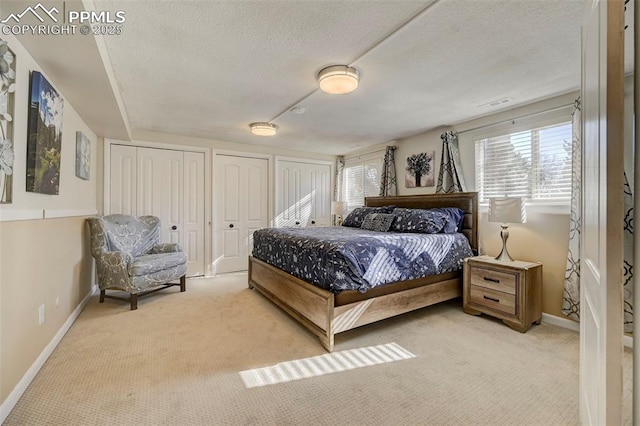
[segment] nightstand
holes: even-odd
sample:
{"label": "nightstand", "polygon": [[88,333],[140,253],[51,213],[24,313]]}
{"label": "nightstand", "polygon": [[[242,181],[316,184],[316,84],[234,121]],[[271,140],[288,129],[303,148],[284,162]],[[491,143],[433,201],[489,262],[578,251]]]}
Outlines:
{"label": "nightstand", "polygon": [[464,312],[474,315],[486,314],[501,319],[507,326],[524,333],[529,329],[532,323],[540,324],[542,313],[542,263],[520,261],[506,262],[497,260],[490,256],[478,256],[466,259],[464,263],[463,306]]}

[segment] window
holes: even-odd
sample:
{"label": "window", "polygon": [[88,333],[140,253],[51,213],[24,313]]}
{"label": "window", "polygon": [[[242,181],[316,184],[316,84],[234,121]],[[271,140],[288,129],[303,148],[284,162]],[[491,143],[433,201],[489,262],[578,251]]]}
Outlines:
{"label": "window", "polygon": [[571,193],[572,122],[562,122],[542,127],[475,140],[476,186],[481,202],[486,202],[488,198],[507,196],[517,196],[536,201],[569,201]]}
{"label": "window", "polygon": [[380,156],[366,160],[356,159],[352,161],[348,160],[345,162],[344,177],[343,200],[347,202],[347,210],[350,211],[357,207],[364,206],[364,197],[371,196],[378,196],[379,194],[383,160]]}

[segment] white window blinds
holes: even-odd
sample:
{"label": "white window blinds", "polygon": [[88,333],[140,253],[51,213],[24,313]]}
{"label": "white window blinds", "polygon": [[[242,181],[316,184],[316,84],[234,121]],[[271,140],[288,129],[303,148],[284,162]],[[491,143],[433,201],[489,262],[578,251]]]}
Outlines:
{"label": "white window blinds", "polygon": [[378,196],[379,194],[382,166],[383,160],[379,157],[370,160],[353,162],[347,160],[344,169],[344,189],[343,200],[347,202],[347,210],[350,211],[357,207],[364,206],[364,197],[371,196]]}
{"label": "white window blinds", "polygon": [[572,132],[571,121],[483,139],[475,140],[476,186],[481,203],[492,197],[512,196],[523,197],[530,200],[568,200],[571,195],[571,166]]}

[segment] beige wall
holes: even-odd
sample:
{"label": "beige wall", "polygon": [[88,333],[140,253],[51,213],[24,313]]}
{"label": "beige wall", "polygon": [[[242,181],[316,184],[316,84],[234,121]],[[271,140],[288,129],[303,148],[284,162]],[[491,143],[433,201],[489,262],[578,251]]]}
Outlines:
{"label": "beige wall", "polygon": [[[14,127],[14,146],[15,156],[12,204],[0,205],[0,218],[19,217],[23,211],[40,212],[40,214],[69,216],[76,214],[80,216],[51,219],[0,221],[0,400],[3,404],[8,396],[84,298],[90,293],[92,284],[92,260],[88,251],[85,218],[97,210],[97,185],[101,178],[98,166],[102,161],[102,151],[98,149],[97,135],[86,125],[72,105],[65,99],[63,110],[63,129],[61,155],[60,195],[48,195],[25,192],[27,124],[29,76],[30,70],[40,70],[39,66],[13,36],[3,36],[17,57]],[[75,177],[76,131],[82,131],[92,143],[91,179],[87,181]],[[45,323],[38,325],[38,307],[45,305]],[[55,88],[57,82],[49,80]]]}
{"label": "beige wall", "polygon": [[[553,214],[527,213],[527,224],[509,224],[508,251],[514,259],[539,262],[543,263],[543,312],[565,318],[561,312],[566,261],[568,246],[569,224],[569,215],[559,214]],[[500,235],[501,228],[499,223],[492,223],[487,221],[487,212],[481,214],[479,222],[479,236],[483,254],[497,256],[501,250],[502,242]]]}
{"label": "beige wall", "polygon": [[[26,172],[25,167],[26,159],[27,124],[29,105],[28,93],[29,89],[30,71],[40,71],[40,67],[14,37],[3,35],[3,39],[7,40],[17,59],[14,123],[14,133],[13,137],[15,158],[14,164],[15,168],[13,176],[13,204],[0,205],[0,214],[13,210],[37,209],[62,210],[90,210],[96,208],[96,169],[102,154],[98,150],[96,134],[86,125],[72,105],[65,99],[63,107],[63,113],[60,182],[59,195],[49,195],[26,192]],[[75,177],[76,131],[82,131],[91,142],[91,179],[86,181]],[[51,80],[45,75],[55,89],[57,83]],[[57,92],[64,98],[64,93]]]}
{"label": "beige wall", "polygon": [[[563,208],[558,208],[547,211],[534,210],[527,213],[528,219],[527,224],[511,225],[508,247],[513,258],[530,261],[538,261],[543,263],[543,312],[563,317],[561,311],[569,229],[569,209],[568,205]],[[398,179],[398,194],[417,194],[434,193],[437,186],[418,188],[405,188],[404,177],[407,157],[412,154],[422,152],[435,151],[435,181],[437,185],[442,145],[440,136],[444,130],[455,130],[461,133],[459,137],[459,146],[465,181],[469,191],[475,190],[474,136],[485,130],[463,133],[467,130],[545,110],[573,102],[580,95],[575,92],[467,122],[450,127],[445,127],[419,135],[396,141],[396,164]],[[482,254],[497,255],[501,249],[500,225],[487,222],[486,208],[481,208],[482,213],[479,219],[479,230],[480,250]],[[503,125],[506,129],[511,123]]]}
{"label": "beige wall", "polygon": [[[86,225],[84,216],[58,219],[6,222],[0,223],[0,294],[0,400],[4,401],[72,313],[91,289],[93,263],[89,251]],[[45,322],[38,326],[38,307],[45,304]]]}

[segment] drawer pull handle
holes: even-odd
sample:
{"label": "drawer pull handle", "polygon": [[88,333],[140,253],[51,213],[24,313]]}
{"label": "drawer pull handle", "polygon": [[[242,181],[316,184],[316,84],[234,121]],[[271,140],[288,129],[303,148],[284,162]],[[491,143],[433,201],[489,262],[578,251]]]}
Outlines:
{"label": "drawer pull handle", "polygon": [[498,279],[488,277],[484,277],[482,278],[486,281],[495,282],[493,283],[498,283],[501,281]]}
{"label": "drawer pull handle", "polygon": [[501,302],[500,301],[500,300],[495,298],[489,297],[485,295],[484,294],[483,298],[497,303]]}

